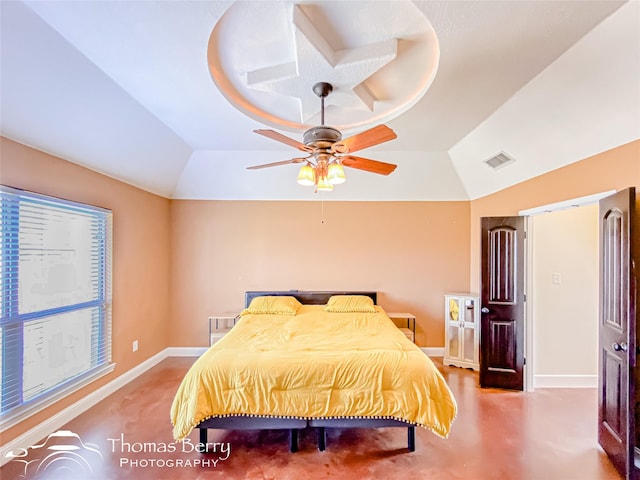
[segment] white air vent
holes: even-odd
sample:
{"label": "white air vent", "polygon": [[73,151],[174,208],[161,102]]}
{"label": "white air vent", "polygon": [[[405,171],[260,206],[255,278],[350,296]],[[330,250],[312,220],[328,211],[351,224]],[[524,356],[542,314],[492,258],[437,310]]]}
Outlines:
{"label": "white air vent", "polygon": [[496,155],[492,157],[484,162],[494,169],[500,168],[508,164],[515,162],[515,159],[509,156],[503,152],[501,152]]}

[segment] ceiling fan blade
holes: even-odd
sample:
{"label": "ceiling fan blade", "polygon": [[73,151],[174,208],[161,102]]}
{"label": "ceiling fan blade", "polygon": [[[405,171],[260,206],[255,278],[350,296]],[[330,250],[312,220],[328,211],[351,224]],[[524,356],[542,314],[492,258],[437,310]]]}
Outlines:
{"label": "ceiling fan blade", "polygon": [[332,150],[338,153],[350,153],[369,147],[395,139],[397,136],[393,130],[385,125],[379,125],[372,128],[338,142],[337,142],[332,146]]}
{"label": "ceiling fan blade", "polygon": [[253,131],[264,136],[273,140],[275,140],[293,147],[305,152],[309,152],[313,149],[297,141],[275,131],[266,129],[258,129]]}
{"label": "ceiling fan blade", "polygon": [[397,165],[355,156],[344,156],[340,157],[340,161],[344,166],[383,175],[388,175],[396,169]]}
{"label": "ceiling fan blade", "polygon": [[282,161],[265,164],[252,166],[246,168],[251,170],[264,168],[283,165],[290,164],[301,163],[307,161],[307,159],[305,158],[292,158],[294,159]]}

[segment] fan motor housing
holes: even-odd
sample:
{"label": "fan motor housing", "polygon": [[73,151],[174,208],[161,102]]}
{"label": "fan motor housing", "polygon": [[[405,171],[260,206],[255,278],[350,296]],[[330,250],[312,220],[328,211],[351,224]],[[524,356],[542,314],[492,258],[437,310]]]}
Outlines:
{"label": "fan motor housing", "polygon": [[342,133],[333,127],[325,126],[318,126],[308,129],[303,135],[303,143],[308,146],[316,148],[330,148],[334,143],[339,142],[342,138]]}

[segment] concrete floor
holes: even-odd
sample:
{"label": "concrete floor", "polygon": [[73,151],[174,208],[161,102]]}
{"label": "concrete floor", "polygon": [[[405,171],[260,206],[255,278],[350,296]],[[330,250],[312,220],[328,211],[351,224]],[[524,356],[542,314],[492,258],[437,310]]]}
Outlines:
{"label": "concrete floor", "polygon": [[[104,479],[278,479],[379,479],[568,480],[608,480],[621,478],[597,443],[597,397],[595,389],[539,389],[532,394],[479,388],[477,373],[463,369],[442,366],[441,359],[433,358],[447,380],[458,402],[459,413],[448,439],[441,439],[425,429],[416,428],[416,452],[408,453],[405,428],[327,430],[327,451],[319,452],[316,447],[316,432],[308,428],[300,433],[298,453],[288,452],[288,431],[210,431],[208,440],[217,453],[201,454],[194,450],[198,440],[198,431],[192,432],[189,443],[173,444],[169,411],[177,386],[195,358],[168,358],[62,428],[77,433],[88,450],[80,460],[70,454],[45,459],[45,454],[33,451],[29,459],[33,460],[26,478],[75,480]],[[0,470],[0,479],[21,478],[26,464],[12,460]],[[37,465],[51,467],[39,474],[34,474]]]}

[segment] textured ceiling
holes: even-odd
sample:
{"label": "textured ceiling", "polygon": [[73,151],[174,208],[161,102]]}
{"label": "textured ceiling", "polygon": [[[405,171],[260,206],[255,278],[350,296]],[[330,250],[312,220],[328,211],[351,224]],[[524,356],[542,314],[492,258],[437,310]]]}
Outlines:
{"label": "textured ceiling", "polygon": [[[347,182],[324,196],[325,200],[459,200],[476,198],[640,137],[640,2],[607,1],[494,1],[226,2],[146,1],[54,2],[0,2],[1,28],[0,127],[3,135],[169,198],[315,200],[312,189],[295,184],[297,167],[290,165],[248,172],[246,166],[293,158],[297,151],[251,132],[266,126],[299,140],[307,126],[318,123],[318,104],[309,83],[332,80],[339,87],[327,100],[326,123],[351,134],[382,121],[395,130],[399,138],[361,152],[363,156],[399,165],[388,177],[347,169]],[[494,171],[483,162],[503,150],[517,161]]]}

